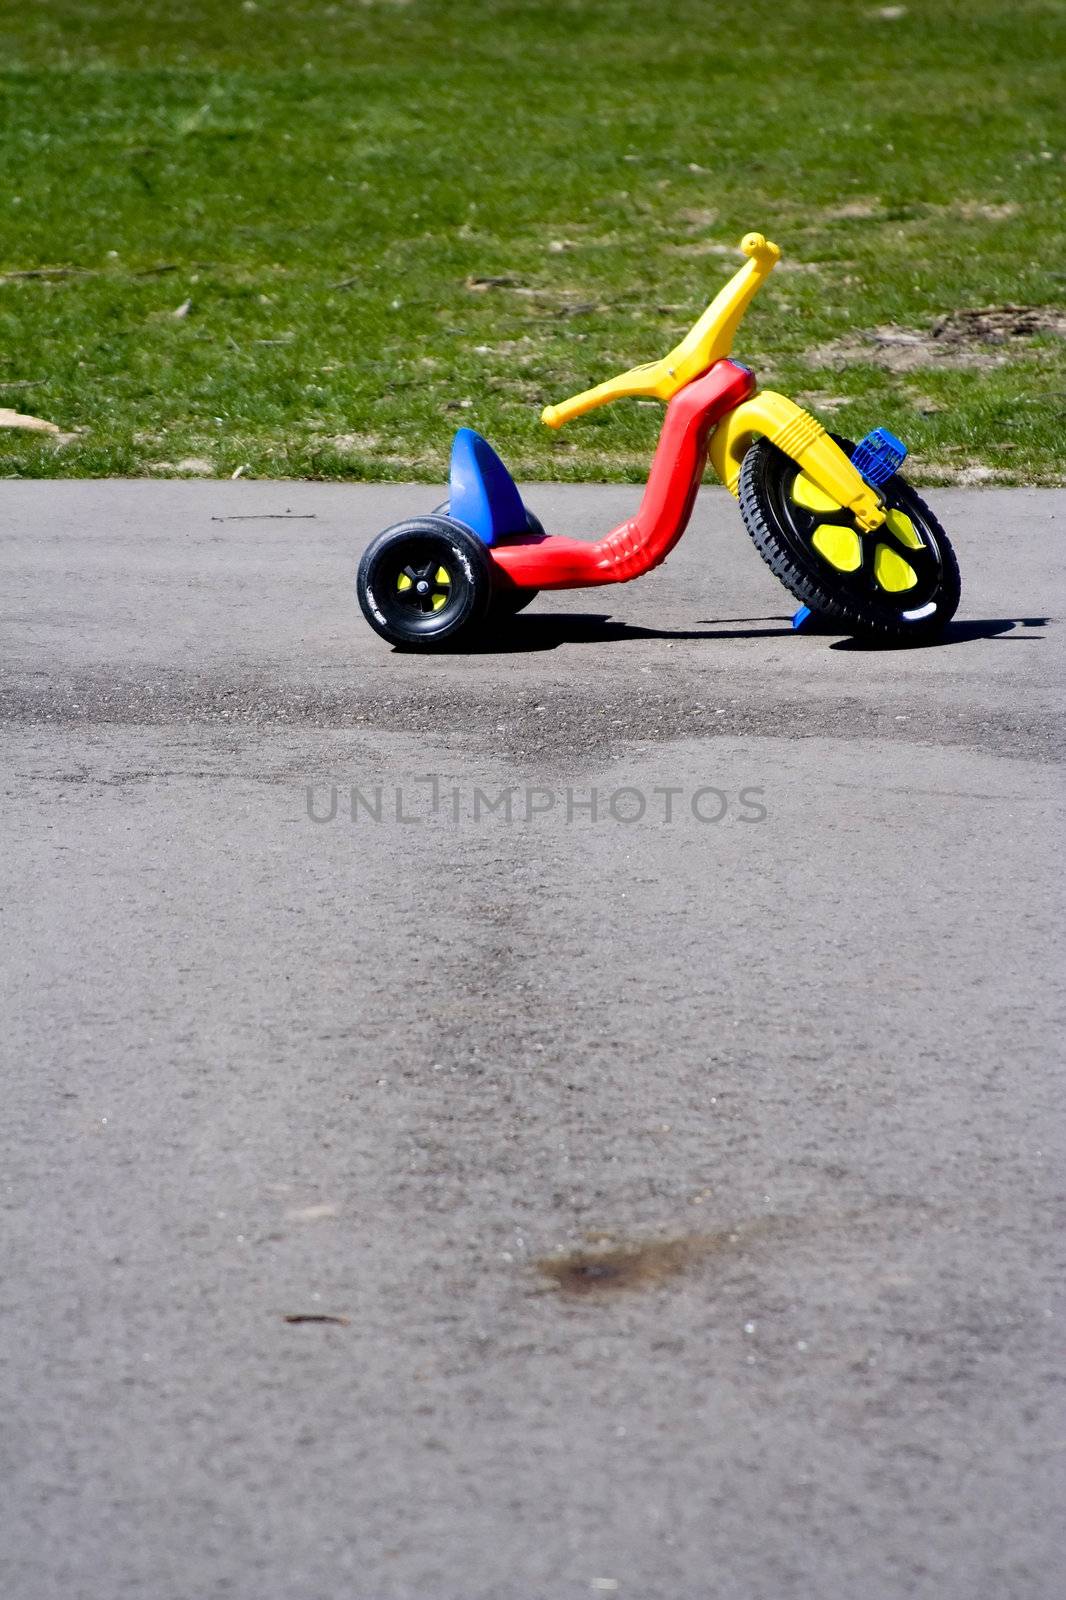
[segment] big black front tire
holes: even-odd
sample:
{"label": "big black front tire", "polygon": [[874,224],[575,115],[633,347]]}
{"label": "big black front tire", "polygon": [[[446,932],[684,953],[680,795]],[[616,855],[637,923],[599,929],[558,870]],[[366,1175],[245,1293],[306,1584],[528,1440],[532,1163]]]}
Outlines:
{"label": "big black front tire", "polygon": [[[861,533],[852,515],[815,486],[782,451],[765,439],[754,444],[744,457],[739,484],[740,511],[753,542],[775,575],[798,600],[840,627],[842,632],[900,642],[922,642],[938,636],[957,610],[960,596],[959,568],[948,537],[926,503],[898,473],[880,489],[889,517],[875,533]],[[856,448],[850,441],[833,437],[850,458]]]}
{"label": "big black front tire", "polygon": [[356,583],[359,604],[370,626],[393,645],[404,650],[430,650],[467,641],[484,624],[492,597],[491,562],[484,545],[467,527],[441,516],[426,516],[386,528],[368,547],[360,560]]}

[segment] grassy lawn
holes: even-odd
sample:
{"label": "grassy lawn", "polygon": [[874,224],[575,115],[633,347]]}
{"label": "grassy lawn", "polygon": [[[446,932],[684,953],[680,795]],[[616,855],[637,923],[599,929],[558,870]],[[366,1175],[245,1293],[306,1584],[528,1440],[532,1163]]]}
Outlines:
{"label": "grassy lawn", "polygon": [[[440,479],[457,423],[485,431],[520,477],[640,479],[657,429],[658,410],[627,401],[552,434],[538,424],[539,406],[667,349],[741,260],[731,249],[749,227],[777,238],[787,257],[749,314],[736,353],[845,433],[885,422],[911,443],[918,477],[928,481],[1066,482],[1066,95],[1066,9],[1060,0],[930,0],[891,8],[845,0],[750,0],[742,7],[688,0],[177,0],[0,0],[0,406],[55,421],[63,438],[0,429],[0,476],[184,473]],[[982,318],[964,314],[1002,305],[1025,308]]]}

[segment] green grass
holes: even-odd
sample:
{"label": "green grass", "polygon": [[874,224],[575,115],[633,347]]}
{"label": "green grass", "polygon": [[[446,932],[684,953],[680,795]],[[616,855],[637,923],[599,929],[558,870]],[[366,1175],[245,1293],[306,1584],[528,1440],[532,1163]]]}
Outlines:
{"label": "green grass", "polygon": [[[442,477],[453,427],[465,421],[487,433],[520,476],[639,479],[656,434],[657,410],[626,401],[551,435],[537,421],[540,406],[669,347],[734,268],[720,248],[755,226],[775,238],[801,270],[778,270],[750,312],[736,350],[776,386],[802,396],[845,433],[885,422],[910,441],[921,477],[1060,482],[1066,477],[1066,340],[1051,333],[963,353],[972,364],[885,371],[853,336],[888,323],[927,331],[939,314],[996,303],[1061,307],[1066,289],[1066,142],[1062,87],[1066,10],[1059,0],[924,0],[893,20],[857,0],[748,0],[742,8],[700,0],[245,0],[172,0],[0,0],[0,405],[48,418],[76,437],[64,444],[0,429],[0,474],[85,475],[183,471],[362,478]],[[496,277],[511,285],[471,289],[470,280]]]}

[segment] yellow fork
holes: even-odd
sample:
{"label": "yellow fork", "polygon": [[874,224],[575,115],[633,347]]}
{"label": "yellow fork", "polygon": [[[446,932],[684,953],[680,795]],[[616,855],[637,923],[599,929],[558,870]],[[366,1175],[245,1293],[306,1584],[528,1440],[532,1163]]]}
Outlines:
{"label": "yellow fork", "polygon": [[743,402],[717,425],[710,439],[708,457],[720,480],[736,498],[743,456],[757,437],[766,437],[792,459],[817,486],[852,513],[862,532],[873,532],[885,522],[885,510],[876,491],[867,485],[845,454],[818,421],[789,398],[771,391],[762,391]]}

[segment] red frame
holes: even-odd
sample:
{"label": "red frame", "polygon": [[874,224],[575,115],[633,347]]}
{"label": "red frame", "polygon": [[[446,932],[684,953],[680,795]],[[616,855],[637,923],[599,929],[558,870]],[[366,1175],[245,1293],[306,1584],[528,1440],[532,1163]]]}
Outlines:
{"label": "red frame", "polygon": [[560,536],[519,536],[489,548],[498,586],[549,590],[601,585],[634,579],[664,561],[687,527],[705,469],[710,432],[721,419],[755,392],[756,380],[750,370],[728,359],[721,359],[701,377],[682,388],[669,404],[638,513],[595,542]]}

